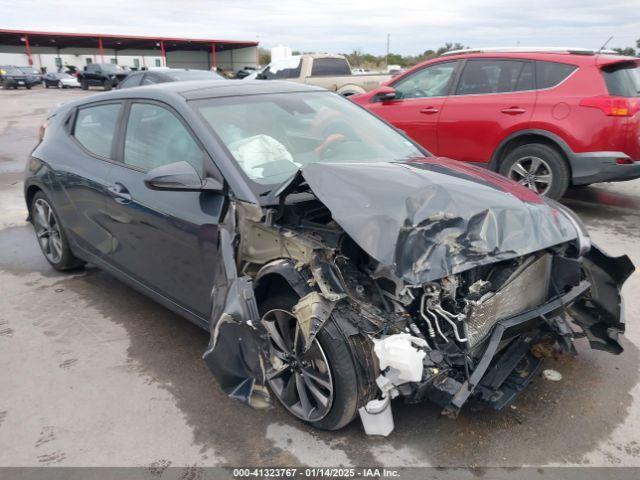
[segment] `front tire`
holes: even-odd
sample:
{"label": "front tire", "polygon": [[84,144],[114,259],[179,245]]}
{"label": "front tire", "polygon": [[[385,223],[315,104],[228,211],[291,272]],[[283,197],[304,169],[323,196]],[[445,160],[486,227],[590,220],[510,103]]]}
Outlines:
{"label": "front tire", "polygon": [[568,187],[570,179],[570,170],[564,158],[553,148],[544,144],[526,144],[516,148],[507,154],[499,169],[500,173],[543,196],[558,200],[564,195]]}
{"label": "front tire", "polygon": [[[259,308],[263,324],[269,333],[271,340],[272,362],[267,367],[268,382],[273,394],[288,411],[301,420],[309,423],[316,428],[324,430],[337,430],[349,424],[357,414],[358,402],[358,380],[348,341],[344,338],[337,327],[333,318],[329,318],[304,356],[299,355],[287,361],[281,359],[286,348],[282,345],[289,340],[295,343],[295,339],[299,332],[297,328],[297,321],[291,312],[298,299],[294,294],[279,293],[270,296],[262,302]],[[322,403],[323,396],[326,400],[326,405]],[[300,345],[302,336],[298,336]]]}
{"label": "front tire", "polygon": [[103,83],[103,87],[105,91],[108,91],[112,89],[112,85],[110,80],[104,80]]}
{"label": "front tire", "polygon": [[31,218],[41,250],[47,260],[55,270],[64,271],[75,269],[85,265],[83,261],[74,256],[71,250],[67,236],[60,222],[52,203],[41,190],[34,195],[31,205]]}
{"label": "front tire", "polygon": [[80,84],[81,82],[81,89],[84,90],[88,90],[88,83],[86,79],[81,79]]}
{"label": "front tire", "polygon": [[57,86],[59,89],[63,89],[64,87],[63,83],[60,81],[59,80]]}

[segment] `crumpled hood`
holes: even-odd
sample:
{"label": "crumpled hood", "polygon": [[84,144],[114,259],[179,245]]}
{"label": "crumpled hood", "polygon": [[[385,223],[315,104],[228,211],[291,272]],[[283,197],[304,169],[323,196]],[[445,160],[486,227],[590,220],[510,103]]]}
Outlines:
{"label": "crumpled hood", "polygon": [[574,239],[578,236],[574,227],[564,214],[548,205],[532,191],[492,172],[448,159],[425,158],[406,162],[390,163],[314,163],[302,167],[300,173],[314,194],[331,212],[333,218],[357,244],[372,257],[408,283],[419,284],[434,280],[478,266],[520,256]]}

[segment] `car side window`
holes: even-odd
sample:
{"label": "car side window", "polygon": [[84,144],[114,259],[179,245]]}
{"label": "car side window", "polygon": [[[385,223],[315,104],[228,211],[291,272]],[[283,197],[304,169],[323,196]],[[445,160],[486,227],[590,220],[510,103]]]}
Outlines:
{"label": "car side window", "polygon": [[159,83],[157,77],[154,75],[148,73],[144,75],[144,79],[142,80],[141,85],[152,85],[158,83]]}
{"label": "car side window", "polygon": [[533,63],[516,60],[469,60],[465,65],[457,88],[456,95],[482,94],[490,94],[529,90],[533,90]]}
{"label": "car side window", "polygon": [[554,87],[566,79],[571,73],[578,68],[574,65],[565,64],[545,61],[536,61],[536,72],[537,88],[541,89]]}
{"label": "car side window", "polygon": [[119,103],[115,103],[79,108],[77,115],[74,130],[74,136],[79,143],[90,152],[101,157],[107,158],[111,158],[111,150],[117,122],[121,106]]}
{"label": "car side window", "polygon": [[179,119],[171,112],[165,108],[154,104],[134,103],[131,107],[126,131],[124,151],[124,163],[138,168],[147,171],[160,166],[181,161],[186,161],[194,167],[198,173],[202,174],[204,153]]}
{"label": "car side window", "polygon": [[130,75],[126,77],[124,81],[120,83],[120,88],[125,88],[134,87],[140,85],[143,75],[141,74],[130,74]]}
{"label": "car side window", "polygon": [[396,98],[400,99],[445,96],[448,94],[450,83],[456,70],[457,62],[447,62],[428,66],[411,74],[392,85],[396,92]]}

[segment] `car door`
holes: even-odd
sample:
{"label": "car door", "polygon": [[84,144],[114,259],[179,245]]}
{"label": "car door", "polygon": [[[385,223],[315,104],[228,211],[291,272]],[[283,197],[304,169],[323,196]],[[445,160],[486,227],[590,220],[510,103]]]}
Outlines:
{"label": "car door", "polygon": [[218,227],[225,199],[221,193],[190,191],[162,191],[149,189],[144,182],[146,172],[160,166],[180,161],[189,162],[204,178],[204,171],[214,168],[210,160],[193,134],[177,113],[164,104],[137,100],[128,103],[126,121],[120,131],[119,162],[114,165],[109,176],[108,227],[116,242],[108,260],[120,270],[168,299],[202,318],[207,318],[212,287],[218,259],[217,247]]}
{"label": "car door", "polygon": [[82,106],[70,113],[65,126],[68,131],[57,151],[52,152],[52,157],[56,157],[56,165],[54,170],[55,184],[61,187],[53,192],[56,204],[61,206],[59,212],[66,229],[77,244],[82,248],[92,254],[103,258],[112,247],[111,237],[104,225],[106,217],[106,200],[108,181],[108,174],[115,157],[115,136],[119,118],[122,112],[122,102],[110,101]]}
{"label": "car door", "polygon": [[527,127],[535,106],[536,96],[534,78],[534,65],[532,61],[515,59],[470,59],[465,62],[454,93],[444,103],[438,126],[438,155],[471,162],[489,162],[495,150],[503,139],[513,132]]}
{"label": "car door", "polygon": [[389,85],[396,90],[396,98],[391,101],[376,102],[366,106],[370,110],[401,130],[432,153],[438,154],[439,149],[437,135],[437,128],[441,110],[452,84],[459,62],[455,61],[445,61],[426,66]]}

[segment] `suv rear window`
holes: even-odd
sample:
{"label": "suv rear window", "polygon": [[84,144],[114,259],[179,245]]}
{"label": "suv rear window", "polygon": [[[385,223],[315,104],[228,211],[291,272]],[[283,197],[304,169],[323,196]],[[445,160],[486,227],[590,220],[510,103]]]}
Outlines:
{"label": "suv rear window", "polygon": [[578,68],[574,65],[565,64],[545,61],[537,61],[536,64],[537,88],[540,89],[555,87],[567,78],[571,73]]}
{"label": "suv rear window", "polygon": [[640,65],[633,62],[624,62],[605,67],[602,70],[604,78],[609,94],[614,96],[629,97],[640,97]]}
{"label": "suv rear window", "polygon": [[317,58],[313,60],[311,76],[316,76],[350,75],[351,73],[350,67],[345,59],[335,58]]}

